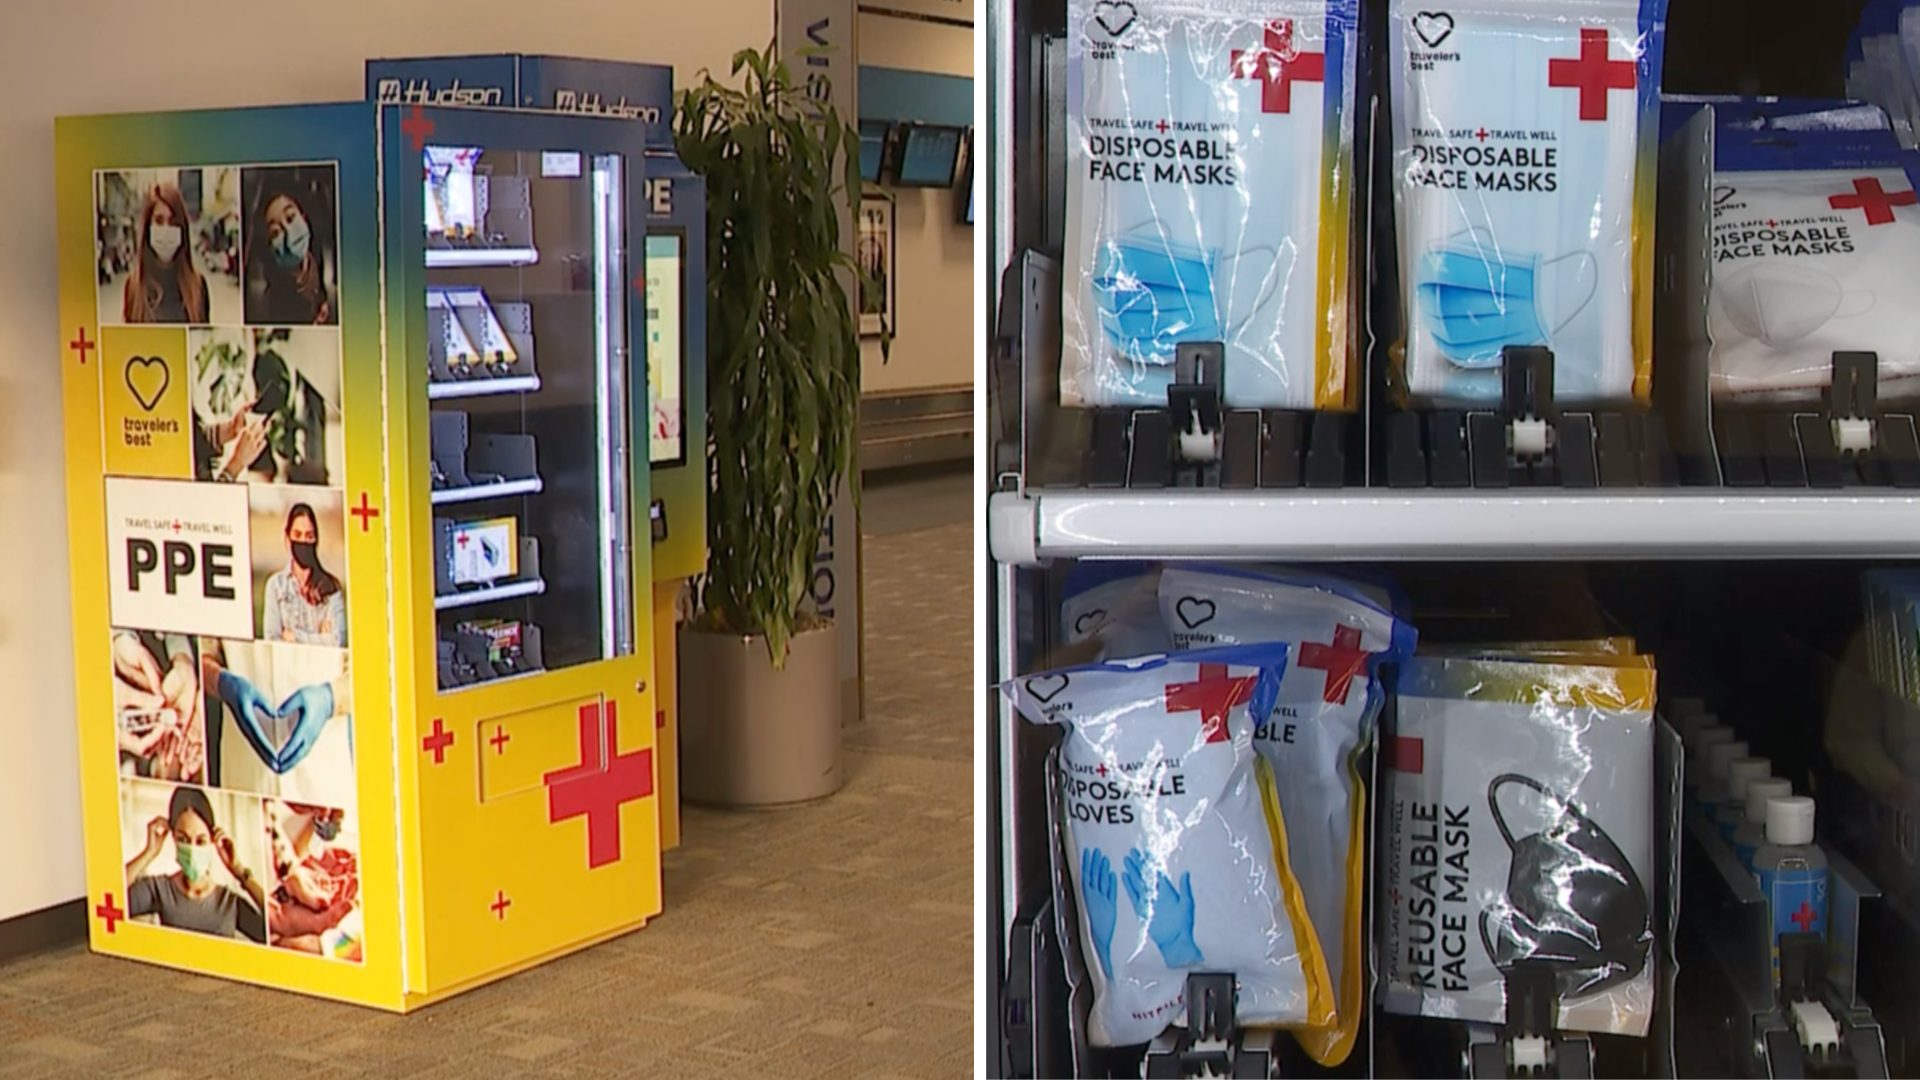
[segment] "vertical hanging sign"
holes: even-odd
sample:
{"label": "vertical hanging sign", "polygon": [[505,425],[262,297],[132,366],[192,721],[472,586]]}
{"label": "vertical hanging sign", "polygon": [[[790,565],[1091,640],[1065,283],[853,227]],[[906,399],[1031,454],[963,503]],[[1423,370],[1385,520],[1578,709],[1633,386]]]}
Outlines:
{"label": "vertical hanging sign", "polygon": [[[842,723],[857,721],[862,715],[863,638],[861,621],[860,526],[852,492],[859,482],[856,431],[856,459],[842,485],[822,535],[815,563],[812,594],[823,615],[833,618],[839,632]],[[776,0],[776,32],[780,52],[791,70],[804,76],[815,99],[831,103],[849,124],[857,119],[857,15],[854,0]],[[851,255],[856,224],[852,213],[840,214],[840,246]],[[851,304],[857,293],[849,275],[843,282]]]}

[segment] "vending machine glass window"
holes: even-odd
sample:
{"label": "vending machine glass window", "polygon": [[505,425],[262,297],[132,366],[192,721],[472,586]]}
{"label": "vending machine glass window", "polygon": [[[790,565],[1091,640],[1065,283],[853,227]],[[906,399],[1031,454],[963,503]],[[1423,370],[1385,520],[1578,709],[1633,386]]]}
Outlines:
{"label": "vending machine glass window", "polygon": [[685,318],[686,238],[681,229],[654,227],[646,237],[646,303],[650,422],[650,462],[655,465],[682,463],[686,457],[683,438],[685,355],[683,332]]}
{"label": "vending machine glass window", "polygon": [[442,657],[441,689],[605,659],[633,652],[626,428],[623,171],[620,157],[560,151],[510,152],[467,146],[425,146],[426,300],[435,554],[435,604]]}

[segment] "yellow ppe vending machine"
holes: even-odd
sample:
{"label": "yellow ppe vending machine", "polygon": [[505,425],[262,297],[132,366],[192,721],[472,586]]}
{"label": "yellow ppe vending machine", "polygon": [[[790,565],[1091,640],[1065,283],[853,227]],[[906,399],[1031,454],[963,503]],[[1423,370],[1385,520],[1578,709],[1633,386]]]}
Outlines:
{"label": "yellow ppe vending machine", "polygon": [[647,469],[632,464],[651,412],[631,360],[645,354],[645,149],[639,129],[614,119],[354,104],[63,119],[56,124],[61,338],[86,870],[92,946],[98,952],[393,1010],[412,1009],[641,926],[662,908],[652,618],[639,601],[652,579]]}

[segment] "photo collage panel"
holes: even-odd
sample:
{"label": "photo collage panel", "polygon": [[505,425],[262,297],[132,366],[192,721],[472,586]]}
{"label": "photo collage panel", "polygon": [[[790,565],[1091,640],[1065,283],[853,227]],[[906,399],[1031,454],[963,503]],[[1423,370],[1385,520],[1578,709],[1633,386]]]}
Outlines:
{"label": "photo collage panel", "polygon": [[313,164],[120,170],[96,174],[99,342],[105,419],[113,687],[128,913],[134,920],[357,963],[362,959],[357,781],[348,641],[337,166]]}

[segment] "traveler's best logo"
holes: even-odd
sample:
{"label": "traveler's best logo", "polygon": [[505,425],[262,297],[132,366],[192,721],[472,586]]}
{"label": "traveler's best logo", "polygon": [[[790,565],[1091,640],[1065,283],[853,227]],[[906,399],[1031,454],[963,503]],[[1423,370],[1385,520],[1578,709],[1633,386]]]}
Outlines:
{"label": "traveler's best logo", "polygon": [[1176,604],[1175,609],[1177,617],[1190,631],[1211,621],[1215,616],[1217,611],[1215,601],[1194,597],[1182,597]]}
{"label": "traveler's best logo", "polygon": [[1137,10],[1134,5],[1126,0],[1097,0],[1093,8],[1092,18],[1106,33],[1109,37],[1118,38],[1131,28],[1137,18]]}
{"label": "traveler's best logo", "polygon": [[1024,685],[1030,694],[1043,704],[1050,702],[1069,686],[1069,676],[1062,674],[1029,678]]}
{"label": "traveler's best logo", "polygon": [[1413,19],[1413,28],[1415,33],[1428,48],[1437,48],[1450,36],[1455,26],[1454,17],[1448,12],[1423,12],[1416,13]]}
{"label": "traveler's best logo", "polygon": [[1736,188],[1730,185],[1721,185],[1714,187],[1713,202],[1715,206],[1723,205],[1736,194]]}
{"label": "traveler's best logo", "polygon": [[129,358],[124,371],[124,376],[127,387],[142,410],[149,413],[153,412],[170,385],[170,369],[163,358],[136,355]]}
{"label": "traveler's best logo", "polygon": [[1102,625],[1107,616],[1107,612],[1102,609],[1094,609],[1080,615],[1075,621],[1074,629],[1077,634],[1086,634]]}

